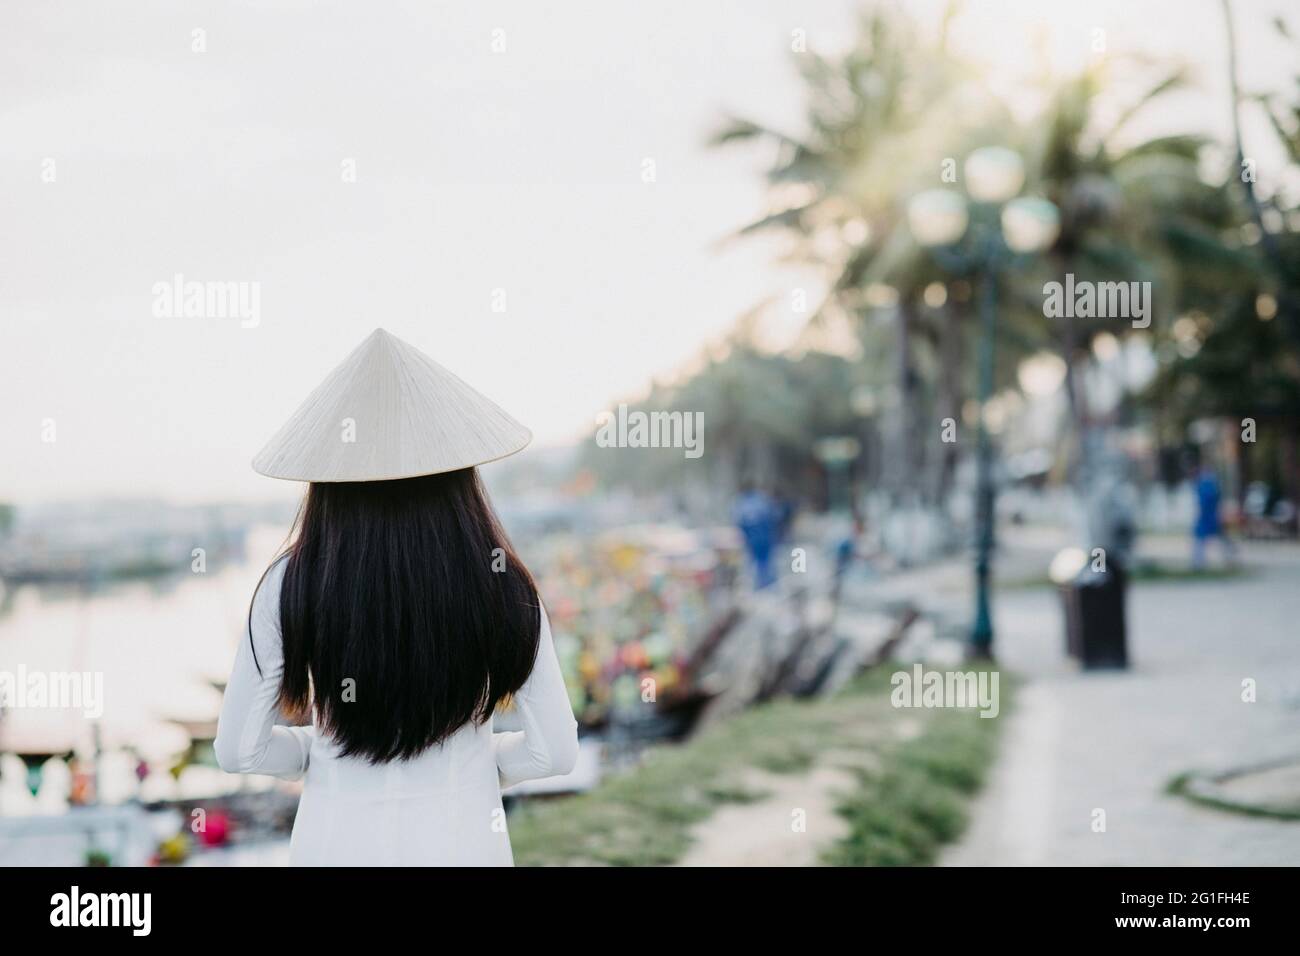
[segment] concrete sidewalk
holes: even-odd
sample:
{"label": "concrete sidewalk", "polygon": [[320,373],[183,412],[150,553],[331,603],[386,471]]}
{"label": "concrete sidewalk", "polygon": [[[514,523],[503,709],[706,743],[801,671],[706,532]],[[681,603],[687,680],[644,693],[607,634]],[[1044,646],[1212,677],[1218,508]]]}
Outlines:
{"label": "concrete sidewalk", "polygon": [[[1300,865],[1300,823],[1257,818],[1203,808],[1162,792],[1170,778],[1189,769],[1222,770],[1300,755],[1300,549],[1292,545],[1253,545],[1243,549],[1249,576],[1221,581],[1138,583],[1128,592],[1129,672],[1081,674],[1064,656],[1061,612],[1057,595],[1047,588],[1000,591],[995,604],[998,662],[1025,678],[1003,733],[1001,755],[965,839],[945,853],[945,865]],[[1257,683],[1257,702],[1242,702],[1242,681],[1250,677]],[[1105,832],[1093,832],[1094,810],[1105,810]]]}

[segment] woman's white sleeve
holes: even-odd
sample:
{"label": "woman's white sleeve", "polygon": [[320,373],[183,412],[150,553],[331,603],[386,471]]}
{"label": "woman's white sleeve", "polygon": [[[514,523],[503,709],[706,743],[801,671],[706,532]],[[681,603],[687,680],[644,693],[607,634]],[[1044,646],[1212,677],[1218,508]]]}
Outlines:
{"label": "woman's white sleeve", "polygon": [[266,575],[254,599],[251,616],[251,639],[247,630],[239,643],[232,672],[226,688],[214,747],[219,765],[228,773],[256,773],[288,779],[299,779],[307,768],[315,728],[275,726],[279,713],[278,698],[283,666],[283,653],[279,614],[279,598],[285,563],[282,559]]}
{"label": "woman's white sleeve", "polygon": [[526,780],[565,774],[573,769],[578,753],[577,727],[557,656],[546,611],[542,607],[538,650],[532,672],[526,682],[512,698],[523,730],[493,734],[493,744],[500,783],[505,788]]}

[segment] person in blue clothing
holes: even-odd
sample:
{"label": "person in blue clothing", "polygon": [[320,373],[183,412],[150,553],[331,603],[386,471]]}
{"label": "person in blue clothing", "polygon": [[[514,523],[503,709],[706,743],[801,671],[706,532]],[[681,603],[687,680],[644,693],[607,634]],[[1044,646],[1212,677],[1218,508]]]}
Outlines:
{"label": "person in blue clothing", "polygon": [[1193,568],[1198,569],[1204,568],[1206,544],[1209,539],[1217,537],[1221,543],[1228,563],[1235,561],[1235,548],[1223,528],[1220,517],[1221,492],[1217,478],[1212,468],[1206,465],[1200,469],[1195,485],[1197,504],[1197,517],[1193,530]]}
{"label": "person in blue clothing", "polygon": [[741,532],[753,567],[755,589],[761,590],[771,586],[776,579],[772,558],[772,554],[777,541],[780,518],[779,508],[766,493],[750,484],[745,484],[742,488],[733,510],[733,520]]}

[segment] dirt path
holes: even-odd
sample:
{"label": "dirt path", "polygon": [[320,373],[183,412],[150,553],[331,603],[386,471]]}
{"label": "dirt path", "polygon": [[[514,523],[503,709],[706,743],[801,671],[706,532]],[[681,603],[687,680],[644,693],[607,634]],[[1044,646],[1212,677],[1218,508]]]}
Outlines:
{"label": "dirt path", "polygon": [[854,785],[854,777],[848,769],[827,763],[801,774],[775,774],[755,770],[745,780],[747,786],[768,793],[766,797],[752,803],[723,806],[693,832],[695,843],[679,862],[679,866],[817,866],[820,851],[848,833],[847,823],[835,810],[839,794]]}

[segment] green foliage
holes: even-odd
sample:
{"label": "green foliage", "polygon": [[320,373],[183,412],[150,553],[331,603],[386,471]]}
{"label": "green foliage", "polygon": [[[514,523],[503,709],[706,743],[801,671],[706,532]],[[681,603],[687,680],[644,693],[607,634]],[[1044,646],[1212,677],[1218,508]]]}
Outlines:
{"label": "green foliage", "polygon": [[641,410],[686,410],[704,414],[706,455],[699,461],[685,460],[681,449],[638,449],[635,454],[613,454],[589,438],[582,450],[582,463],[609,482],[648,492],[679,484],[683,477],[704,477],[726,488],[754,469],[797,473],[798,466],[811,460],[813,446],[819,437],[861,433],[862,423],[851,407],[852,390],[863,380],[863,370],[842,357],[810,352],[798,357],[766,353],[736,336],[727,345],[725,355],[710,362],[705,369],[680,386],[656,386],[647,400],[629,407]]}
{"label": "green foliage", "polygon": [[1258,421],[1293,420],[1300,416],[1300,358],[1279,321],[1262,322],[1256,314],[1254,296],[1239,295],[1235,304],[1225,307],[1216,321],[1206,321],[1200,334],[1204,336],[1192,354],[1178,357],[1166,365],[1152,387],[1149,397],[1160,404],[1179,424],[1210,416],[1252,417]]}

